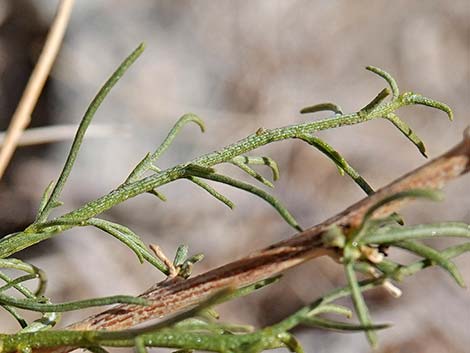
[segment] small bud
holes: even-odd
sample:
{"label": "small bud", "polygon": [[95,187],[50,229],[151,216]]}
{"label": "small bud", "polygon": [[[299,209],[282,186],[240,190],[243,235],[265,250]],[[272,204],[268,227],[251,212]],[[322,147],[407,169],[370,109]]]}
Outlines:
{"label": "small bud", "polygon": [[378,249],[369,247],[367,246],[362,246],[361,249],[362,254],[370,261],[373,263],[378,263],[382,262],[384,258],[384,254],[379,251]]}
{"label": "small bud", "polygon": [[397,298],[401,297],[402,293],[402,291],[396,286],[391,282],[389,280],[385,280],[383,283],[383,287],[389,294],[395,298]]}

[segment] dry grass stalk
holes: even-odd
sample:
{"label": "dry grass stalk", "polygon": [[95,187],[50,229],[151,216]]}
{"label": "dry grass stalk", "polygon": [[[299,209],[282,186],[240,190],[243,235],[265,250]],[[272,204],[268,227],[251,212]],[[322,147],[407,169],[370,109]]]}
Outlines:
{"label": "dry grass stalk", "polygon": [[69,20],[74,0],[62,0],[59,4],[58,9],[44,46],[38,61],[32,73],[8,128],[0,153],[0,178],[2,177],[9,163],[24,129],[28,126],[31,120],[31,115],[37,102],[48,76],[51,70],[63,39]]}

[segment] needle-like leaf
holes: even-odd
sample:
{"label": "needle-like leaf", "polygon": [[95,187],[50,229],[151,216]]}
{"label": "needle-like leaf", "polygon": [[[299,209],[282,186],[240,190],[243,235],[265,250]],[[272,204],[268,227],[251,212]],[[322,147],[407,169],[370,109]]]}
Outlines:
{"label": "needle-like leaf", "polygon": [[170,131],[165,139],[157,149],[154,153],[150,153],[146,155],[142,161],[138,164],[130,174],[124,183],[127,184],[135,181],[141,177],[143,173],[152,168],[152,166],[165,151],[166,151],[183,127],[185,125],[190,122],[193,122],[199,126],[202,132],[206,131],[205,130],[205,126],[203,120],[198,117],[195,114],[189,113],[184,115],[178,120]]}
{"label": "needle-like leaf", "polygon": [[461,287],[465,288],[466,286],[462,276],[458,270],[457,266],[451,261],[434,249],[421,243],[414,241],[408,240],[395,243],[394,242],[394,246],[400,248],[405,249],[427,259],[441,267],[448,272]]}
{"label": "needle-like leaf", "polygon": [[197,170],[193,168],[187,172],[192,173],[188,176],[197,176],[201,178],[207,179],[233,186],[234,187],[251,193],[261,198],[273,206],[284,219],[287,223],[300,232],[302,229],[299,225],[295,219],[291,214],[281,203],[278,199],[266,192],[250,184],[231,178],[227,176],[214,173],[209,173],[202,170]]}
{"label": "needle-like leaf", "polygon": [[[369,327],[373,327],[373,326],[367,306],[362,295],[358,281],[355,273],[353,263],[349,263],[345,265],[346,275],[349,285],[351,291],[351,295],[357,315],[362,326]],[[374,328],[370,329],[366,329],[366,335],[370,344],[375,348],[377,344],[377,338]]]}
{"label": "needle-like leaf", "polygon": [[364,237],[360,243],[385,244],[390,244],[406,240],[414,240],[430,238],[447,237],[470,238],[470,225],[462,222],[442,222],[444,223],[424,224],[413,226],[403,226],[405,227],[390,226],[381,228],[372,233],[364,235]]}
{"label": "needle-like leaf", "polygon": [[341,107],[333,103],[329,102],[325,103],[322,103],[311,106],[306,107],[301,109],[300,112],[301,114],[312,113],[322,111],[331,111],[335,113],[336,114],[343,114]]}
{"label": "needle-like leaf", "polygon": [[303,324],[310,326],[328,329],[330,330],[349,331],[365,331],[385,329],[390,327],[390,324],[363,325],[352,324],[346,322],[336,321],[318,317],[310,317],[303,320]]}
{"label": "needle-like leaf", "polygon": [[372,194],[374,191],[372,188],[358,172],[353,168],[349,164],[341,155],[328,144],[322,140],[314,136],[301,134],[297,137],[303,140],[323,153],[335,163],[339,170],[341,174],[347,173],[368,195]]}
{"label": "needle-like leaf", "polygon": [[248,166],[246,163],[242,162],[238,159],[235,158],[230,162],[234,165],[238,167],[249,175],[251,176],[265,185],[271,188],[274,188],[274,185],[260,174]]}
{"label": "needle-like leaf", "polygon": [[389,121],[407,138],[416,146],[421,154],[425,157],[427,157],[426,152],[426,148],[423,142],[409,126],[409,125],[400,119],[397,115],[393,113],[388,113],[384,118]]}
{"label": "needle-like leaf", "polygon": [[144,50],[144,45],[142,42],[122,63],[105,83],[93,100],[84,115],[78,129],[74,139],[68,156],[63,169],[55,185],[47,202],[38,215],[36,222],[42,222],[46,220],[49,214],[59,197],[71,171],[76,159],[86,131],[94,116],[100,106],[110,91],[128,69],[137,59],[141,55]]}
{"label": "needle-like leaf", "polygon": [[138,235],[128,228],[124,226],[106,220],[95,218],[93,218],[88,221],[86,225],[90,225],[104,231],[119,240],[131,249],[137,256],[140,262],[144,262],[144,259],[154,266],[162,272],[168,274],[169,269],[167,267],[162,261],[150,253]]}
{"label": "needle-like leaf", "polygon": [[397,84],[395,80],[390,74],[383,70],[379,68],[372,66],[367,66],[366,69],[378,75],[384,79],[386,80],[390,87],[392,94],[392,99],[396,99],[399,95],[399,89]]}
{"label": "needle-like leaf", "polygon": [[211,195],[231,209],[235,208],[235,204],[229,199],[210,186],[210,185],[204,182],[197,177],[193,176],[189,176],[187,179],[191,181],[205,190]]}

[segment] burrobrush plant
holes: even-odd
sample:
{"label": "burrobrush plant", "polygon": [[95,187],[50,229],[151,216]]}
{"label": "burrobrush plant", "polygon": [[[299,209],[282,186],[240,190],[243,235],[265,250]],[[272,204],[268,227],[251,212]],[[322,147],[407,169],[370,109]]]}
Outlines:
{"label": "burrobrush plant", "polygon": [[[387,324],[374,324],[361,292],[382,286],[396,296],[400,292],[392,283],[432,265],[441,266],[463,287],[463,280],[451,258],[470,250],[470,243],[466,242],[439,251],[420,242],[422,238],[453,237],[470,238],[470,226],[464,223],[450,222],[405,226],[396,211],[404,201],[414,198],[440,199],[441,194],[437,191],[445,182],[470,170],[470,137],[467,133],[463,142],[446,154],[375,192],[353,167],[332,147],[314,135],[317,131],[361,123],[381,117],[388,120],[425,155],[424,143],[395,113],[401,107],[418,104],[442,110],[452,119],[451,109],[445,104],[412,92],[401,93],[394,79],[387,72],[375,67],[366,68],[385,80],[389,87],[384,89],[367,105],[355,113],[344,114],[339,106],[329,102],[301,109],[301,113],[312,113],[323,110],[331,110],[334,115],[328,118],[274,129],[261,129],[241,140],[218,150],[166,169],[156,166],[158,158],[168,149],[183,126],[193,121],[204,132],[204,122],[193,113],[182,116],[155,152],[147,154],[122,184],[108,194],[90,202],[75,210],[51,219],[50,212],[61,205],[60,196],[75,161],[86,130],[100,105],[113,86],[145,48],[141,45],[127,57],[101,89],[87,110],[80,124],[64,167],[57,181],[50,184],[44,192],[35,221],[23,231],[5,236],[0,242],[0,268],[14,269],[22,273],[16,277],[0,272],[4,285],[0,287],[0,305],[16,319],[21,329],[15,334],[0,334],[0,353],[41,351],[63,352],[82,347],[94,352],[103,352],[106,347],[134,347],[140,353],[151,347],[177,348],[179,353],[195,350],[219,352],[258,352],[283,346],[293,352],[304,352],[291,330],[301,325],[328,329],[364,331],[372,345],[376,344],[375,330],[387,328]],[[192,266],[202,259],[202,255],[188,256],[187,246],[180,245],[172,262],[157,246],[151,246],[152,252],[130,228],[98,217],[104,211],[132,197],[145,193],[151,193],[164,200],[159,187],[178,179],[185,179],[204,189],[231,209],[235,205],[206,181],[222,183],[254,194],[269,203],[300,234],[239,260],[195,277],[190,277]],[[116,238],[131,249],[141,262],[147,261],[169,277],[137,297],[123,295],[64,303],[56,303],[46,295],[46,275],[40,268],[11,257],[19,251],[74,227],[95,227]],[[250,166],[264,165],[270,168],[274,182],[279,176],[278,165],[273,158],[247,154],[264,145],[287,139],[298,139],[318,149],[334,162],[341,173],[349,175],[369,196],[338,215],[305,231],[277,198],[260,187],[217,172],[216,167],[223,163],[231,163],[265,186],[273,188],[273,183]],[[328,293],[273,325],[257,329],[249,326],[227,323],[218,319],[213,307],[225,301],[248,294],[276,282],[284,270],[320,255],[331,256],[344,267],[348,285]],[[60,330],[53,330],[63,312],[117,303],[121,305]],[[422,259],[405,265],[383,258],[389,247],[402,248],[417,255]],[[337,299],[351,295],[359,323],[327,319],[321,314],[329,313],[351,317],[354,310],[334,303]],[[172,314],[177,315],[145,328],[131,328],[147,320]],[[40,312],[42,317],[31,322],[24,319],[18,309]],[[36,290],[29,290],[23,283],[35,279],[39,282]],[[369,279],[358,281],[357,272],[364,274]]]}

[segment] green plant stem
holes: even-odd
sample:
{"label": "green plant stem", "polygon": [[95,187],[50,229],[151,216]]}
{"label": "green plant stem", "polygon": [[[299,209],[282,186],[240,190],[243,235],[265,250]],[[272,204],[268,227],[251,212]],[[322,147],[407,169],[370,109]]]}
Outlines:
{"label": "green plant stem", "polygon": [[6,295],[0,294],[0,305],[10,305],[15,307],[32,311],[43,312],[61,312],[84,309],[85,308],[100,306],[123,303],[139,305],[147,305],[148,301],[144,299],[136,297],[120,295],[107,297],[83,300],[57,304],[41,303],[33,299],[17,299]]}
{"label": "green plant stem", "polygon": [[78,154],[79,149],[84,137],[86,131],[92,119],[100,106],[110,91],[128,69],[142,53],[145,47],[143,43],[142,43],[128,56],[102,87],[91,103],[84,116],[78,129],[69,153],[67,160],[56,184],[49,197],[48,196],[46,191],[45,197],[49,199],[44,202],[44,206],[40,208],[41,210],[35,222],[44,222],[53,208],[55,207],[61,192],[71,171]]}
{"label": "green plant stem", "polygon": [[443,222],[445,223],[425,224],[413,226],[399,227],[396,226],[384,227],[369,235],[364,237],[361,241],[362,243],[385,244],[408,240],[426,239],[447,237],[470,238],[470,227],[468,224],[461,222]]}

